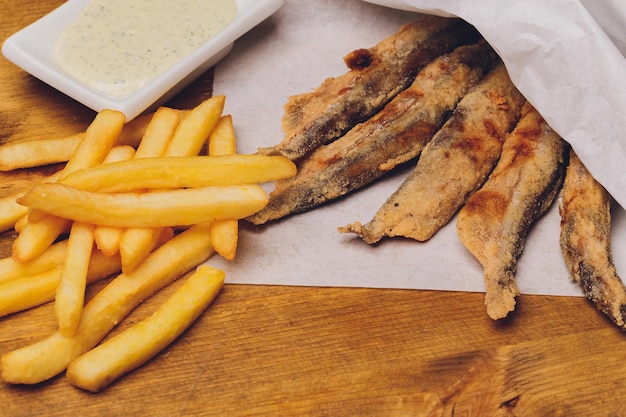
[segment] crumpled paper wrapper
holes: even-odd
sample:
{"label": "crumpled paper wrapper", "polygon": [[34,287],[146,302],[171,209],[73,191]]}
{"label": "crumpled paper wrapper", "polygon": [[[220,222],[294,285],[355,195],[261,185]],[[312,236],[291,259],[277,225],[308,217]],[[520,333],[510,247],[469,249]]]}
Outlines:
{"label": "crumpled paper wrapper", "polygon": [[[608,80],[626,73],[619,48],[626,49],[618,26],[626,22],[612,13],[604,15],[603,24],[618,23],[604,32],[577,1],[566,0],[513,2],[509,10],[497,0],[481,1],[480,6],[451,0],[374,2],[394,6],[388,7],[356,0],[288,0],[278,12],[238,41],[230,55],[216,67],[214,93],[227,95],[226,112],[232,114],[237,135],[239,153],[253,153],[260,147],[271,146],[283,140],[281,121],[287,97],[316,89],[325,78],[340,75],[348,71],[341,58],[354,49],[370,47],[397,31],[401,24],[421,18],[416,9],[429,13],[461,16],[476,26],[503,58],[517,86],[560,134],[573,144],[588,167],[622,205],[626,205],[626,178],[618,168],[624,166],[626,141],[619,132],[626,132],[626,118],[618,117],[626,108],[626,77],[611,85]],[[426,243],[404,239],[388,239],[375,246],[367,245],[353,235],[338,234],[337,227],[356,221],[367,222],[407,175],[406,171],[395,173],[336,202],[256,228],[242,224],[237,258],[231,262],[214,257],[210,263],[227,271],[227,282],[250,284],[363,287],[473,291],[484,292],[482,267],[461,244],[456,235],[455,218]],[[556,204],[538,221],[527,237],[524,252],[519,260],[516,277],[522,294],[582,295],[580,289],[570,281],[559,247],[559,216]],[[613,219],[613,253],[619,271],[626,270],[626,211],[616,206]],[[566,43],[570,36],[577,36],[575,48]],[[615,0],[610,4],[617,9],[625,8]],[[574,55],[562,52],[567,47]]]}

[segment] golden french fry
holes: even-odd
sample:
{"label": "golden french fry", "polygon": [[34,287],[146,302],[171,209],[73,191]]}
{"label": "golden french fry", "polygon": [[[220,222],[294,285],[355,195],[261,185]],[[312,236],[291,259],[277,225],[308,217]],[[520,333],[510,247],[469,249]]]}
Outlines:
{"label": "golden french fry", "polygon": [[60,282],[56,292],[55,303],[55,311],[60,333],[66,337],[73,336],[78,326],[83,308],[88,270],[94,243],[94,225],[75,221],[72,226],[68,240],[68,249],[62,270]]}
{"label": "golden french fry", "polygon": [[[104,226],[97,226],[94,231],[94,240],[98,248],[106,255],[111,256],[117,253],[119,245],[119,241],[122,233],[122,229]],[[132,159],[136,153],[134,148],[128,145],[118,145],[113,147],[103,161],[104,164]]]}
{"label": "golden french fry", "polygon": [[99,225],[94,229],[94,240],[98,249],[108,256],[112,256],[118,253],[121,239],[124,229],[116,227]]}
{"label": "golden french fry", "polygon": [[[84,137],[85,133],[81,132],[76,134],[61,138],[42,139],[19,142],[12,142],[0,146],[0,171],[5,171],[46,165],[68,161],[72,156],[77,146]],[[125,125],[118,140],[119,144],[137,147],[139,144],[152,115],[143,115],[134,119]]]}
{"label": "golden french fry", "polygon": [[[171,139],[180,121],[180,112],[166,107],[161,107],[156,112],[147,130],[137,151],[135,158],[150,158],[163,156],[169,145]],[[155,229],[137,228],[130,228],[124,230],[120,235],[118,248],[122,261],[122,270],[125,272],[131,272],[139,263],[143,261],[154,248],[158,240],[162,238],[163,233],[159,230]]]}
{"label": "golden french fry", "polygon": [[[162,156],[166,149],[180,119],[180,112],[176,110],[165,107],[160,107],[154,114],[147,127],[140,143],[134,155],[134,158],[148,158]],[[122,244],[125,229],[114,227],[99,226],[96,229],[95,239],[98,246],[105,254],[112,254],[119,251],[121,244],[124,248],[122,255],[123,263],[128,264],[128,244]],[[155,247],[153,246],[142,248],[145,251],[144,258]],[[154,233],[155,240],[159,238],[159,233]],[[132,263],[139,262],[134,257]],[[128,272],[128,265],[123,269]]]}
{"label": "golden french fry", "polygon": [[83,134],[76,134],[68,137],[32,140],[21,142],[11,142],[0,146],[0,171],[8,171],[17,169],[37,167],[51,164],[65,162],[69,160],[79,142],[82,140]]}
{"label": "golden french fry", "polygon": [[[32,275],[24,275],[10,281],[0,283],[0,316],[6,315],[32,308],[51,301],[54,299],[61,277],[62,266],[58,266],[52,269]],[[113,275],[121,270],[121,262],[119,256],[106,256],[98,251],[94,251],[91,257],[90,263],[87,275],[87,283],[88,285]]]}
{"label": "golden french fry", "polygon": [[156,246],[157,248],[168,242],[170,240],[175,236],[175,233],[174,228],[170,227],[164,227],[166,228],[161,228],[160,233],[159,239]]}
{"label": "golden french fry", "polygon": [[153,113],[140,115],[124,125],[117,142],[118,145],[128,145],[137,148],[146,132],[148,126],[152,119]]}
{"label": "golden french fry", "polygon": [[9,281],[26,276],[34,275],[54,269],[62,265],[67,252],[67,241],[62,241],[52,245],[43,253],[39,256],[27,262],[22,263],[18,262],[12,257],[0,259],[0,284]]}
{"label": "golden french fry", "polygon": [[255,213],[267,205],[268,197],[263,188],[257,185],[248,185],[169,190],[144,193],[102,193],[83,191],[58,183],[36,185],[20,199],[20,203],[45,212],[52,216],[98,225],[122,227],[157,227],[187,225],[222,219],[241,219]]}
{"label": "golden french fry", "polygon": [[60,279],[61,271],[61,266],[56,268],[30,276],[24,276],[20,278],[0,284],[0,316],[4,316],[12,313],[21,311],[47,303],[53,299]]}
{"label": "golden french fry", "polygon": [[[57,174],[57,178],[61,178],[75,171],[101,164],[114,146],[120,135],[124,125],[124,120],[125,116],[119,111],[105,109],[97,114],[94,120],[87,129],[82,139],[78,144],[73,154],[63,169]],[[29,218],[37,221],[40,218],[31,212]]]}
{"label": "golden french fry", "polygon": [[13,258],[19,262],[27,262],[36,258],[46,251],[56,240],[62,234],[66,233],[71,228],[71,221],[66,219],[50,215],[44,213],[38,221],[34,222],[28,222],[24,225],[23,229],[13,242],[12,251]]}
{"label": "golden french fry", "polygon": [[215,248],[216,252],[226,259],[231,261],[235,258],[238,242],[238,220],[232,219],[228,219],[224,220],[217,220],[211,224],[211,239]]}
{"label": "golden french fry", "polygon": [[[162,156],[169,150],[172,154],[188,152],[189,148],[182,149],[170,148],[172,139],[179,127],[181,116],[179,112],[163,107],[158,109],[144,137],[136,155],[136,159],[158,157]],[[129,228],[122,233],[120,237],[119,249],[122,261],[122,271],[131,272],[151,252],[162,231],[158,228]],[[189,125],[184,125],[179,128],[189,134]],[[182,141],[179,137],[177,146],[183,146]],[[198,141],[197,137],[191,141]],[[196,111],[195,117],[199,117]]]}
{"label": "golden french fry", "polygon": [[[214,221],[211,227],[211,239],[216,252],[226,259],[231,260],[235,258],[238,241],[238,221],[234,219]],[[226,115],[221,117],[209,137],[208,153],[215,156],[232,155],[236,153],[236,141],[232,119],[231,115]],[[294,164],[293,169],[293,176],[296,170]]]}
{"label": "golden french fry", "polygon": [[137,368],[155,356],[182,334],[209,306],[223,287],[224,279],[224,272],[208,266],[200,266],[151,316],[77,358],[69,364],[66,374],[70,383],[80,388],[93,392],[100,391],[125,374]]}
{"label": "golden french fry", "polygon": [[[22,222],[18,227],[23,228],[28,216],[28,208],[25,207],[17,203],[17,199],[23,195],[25,191],[19,191],[19,192],[9,195],[0,198],[0,233],[1,233],[15,227],[19,220]],[[45,177],[40,181],[45,182],[52,182],[57,181],[60,176],[60,171],[59,171],[49,176]]]}
{"label": "golden french fry", "polygon": [[134,148],[128,145],[118,145],[113,147],[112,147],[102,162],[104,164],[129,160],[133,158],[136,152]]}
{"label": "golden french fry", "polygon": [[209,224],[200,224],[192,227],[178,235],[155,251],[132,273],[119,275],[105,287],[85,306],[77,332],[71,337],[65,337],[58,331],[46,338],[31,345],[4,354],[0,359],[1,377],[6,383],[21,384],[35,384],[46,380],[64,371],[70,362],[92,348],[104,338],[106,334],[141,302],[206,260],[214,254],[209,237]]}
{"label": "golden french fry", "polygon": [[292,177],[296,172],[296,167],[293,162],[281,156],[271,156],[251,154],[240,154],[236,155],[177,157],[162,157],[135,159],[104,164],[75,172],[57,182],[87,191],[114,192],[123,192],[136,190],[197,187],[254,184]]}
{"label": "golden french fry", "polygon": [[20,233],[28,222],[28,216],[27,214],[21,217],[15,222],[14,227],[15,232]]}
{"label": "golden french fry", "polygon": [[158,243],[162,230],[159,228],[147,228],[134,227],[125,229],[121,237],[120,242],[119,250],[122,261],[122,271],[129,272],[135,269],[152,251]]}
{"label": "golden french fry", "polygon": [[231,155],[236,154],[236,140],[234,130],[232,115],[223,115],[219,120],[209,136],[208,143],[208,155]]}
{"label": "golden french fry", "polygon": [[122,267],[122,271],[127,273],[132,271],[153,251],[155,247],[159,247],[174,236],[174,231],[172,227],[164,228],[129,228],[125,229],[120,240],[119,253],[121,257]]}
{"label": "golden french fry", "polygon": [[187,156],[198,155],[200,151],[205,144],[211,131],[214,127],[222,113],[225,101],[225,97],[221,95],[211,97],[200,104],[186,114],[176,129],[165,154],[167,156]]}
{"label": "golden french fry", "polygon": [[72,156],[68,161],[63,170],[63,176],[75,171],[101,164],[111,149],[117,142],[123,129],[125,120],[124,114],[118,111],[105,109],[99,112],[84,134],[83,140],[79,142]]}
{"label": "golden french fry", "polygon": [[[28,216],[28,208],[25,207],[17,203],[17,199],[23,195],[25,191],[19,191],[19,192],[9,195],[0,198],[0,233],[15,228],[17,223],[21,221],[22,222],[18,227],[23,228]],[[55,182],[60,176],[60,172],[57,172],[40,180],[43,182]]]}
{"label": "golden french fry", "polygon": [[[82,140],[78,145],[60,175],[62,177],[77,170],[93,166],[101,163],[117,141],[124,126],[125,117],[122,112],[111,110],[103,110],[97,114],[94,120],[87,129]],[[39,255],[56,240],[61,233],[69,227],[67,220],[48,215],[44,216],[38,215],[35,210],[31,210],[29,217],[32,221],[25,225],[23,229],[14,242],[13,247],[13,256],[19,261],[24,262]]]}
{"label": "golden french fry", "polygon": [[28,208],[17,203],[17,199],[21,197],[25,192],[21,192],[0,198],[0,233],[1,233],[14,228],[17,221],[28,213]]}
{"label": "golden french fry", "polygon": [[145,158],[156,157],[164,155],[172,137],[180,120],[180,112],[176,110],[165,107],[160,107],[154,114],[137,149],[135,158]]}
{"label": "golden french fry", "polygon": [[[22,225],[22,230],[25,230],[24,229],[28,223],[33,223],[37,222],[45,217],[45,213],[34,209],[29,209],[28,212],[27,216],[26,223]],[[50,220],[45,220],[48,221],[52,221]]]}
{"label": "golden french fry", "polygon": [[[225,96],[216,96],[206,100],[184,115],[177,125],[170,139],[164,155],[171,157],[182,157],[197,156],[205,143],[211,130],[213,129],[223,110],[225,100]],[[162,232],[157,228],[143,228],[137,231],[127,231],[121,236],[120,248],[122,259],[123,271],[131,271],[153,248],[154,242]],[[141,176],[146,176],[142,171]],[[140,187],[144,189],[152,187]],[[132,244],[135,248],[129,248]]]}

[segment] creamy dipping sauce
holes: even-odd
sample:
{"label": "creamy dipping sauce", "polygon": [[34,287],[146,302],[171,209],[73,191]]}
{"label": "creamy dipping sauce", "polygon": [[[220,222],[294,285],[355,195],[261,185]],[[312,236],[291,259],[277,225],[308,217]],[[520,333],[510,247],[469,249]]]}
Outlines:
{"label": "creamy dipping sauce", "polygon": [[125,96],[137,90],[160,75],[215,35],[237,16],[237,6],[235,0],[93,0],[73,23],[65,27],[55,44],[55,57],[61,67],[71,75],[93,88],[113,96]]}

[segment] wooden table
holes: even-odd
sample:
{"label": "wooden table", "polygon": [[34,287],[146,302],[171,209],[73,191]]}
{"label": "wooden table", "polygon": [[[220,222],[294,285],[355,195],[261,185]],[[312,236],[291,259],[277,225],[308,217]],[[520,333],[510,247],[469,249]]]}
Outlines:
{"label": "wooden table", "polygon": [[[210,309],[179,340],[151,362],[99,394],[89,394],[71,386],[62,375],[38,386],[11,386],[0,384],[0,416],[62,416],[74,413],[85,416],[303,415],[324,416],[514,416],[626,416],[626,353],[624,335],[582,298],[521,296],[516,312],[509,319],[495,323],[485,316],[482,294],[424,291],[227,285]],[[67,135],[83,130],[94,117],[94,113],[28,75],[2,58],[0,62],[0,142]],[[56,329],[52,305],[48,305],[0,319],[0,354],[40,339]],[[2,0],[1,40],[63,3],[59,0],[23,1]],[[189,108],[211,94],[212,78],[211,70],[170,103],[178,108]],[[0,196],[26,186],[41,173],[33,170],[0,175]],[[148,315],[173,289],[175,285],[142,304],[119,328],[124,328]],[[0,235],[0,256],[9,256],[14,233]]]}

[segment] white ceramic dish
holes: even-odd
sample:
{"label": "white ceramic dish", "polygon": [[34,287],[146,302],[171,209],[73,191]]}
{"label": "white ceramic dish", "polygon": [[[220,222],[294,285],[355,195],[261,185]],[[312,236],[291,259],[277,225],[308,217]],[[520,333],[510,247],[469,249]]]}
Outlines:
{"label": "white ceramic dish", "polygon": [[16,33],[6,40],[2,47],[2,53],[9,60],[32,75],[95,111],[99,111],[106,108],[122,111],[129,121],[154,105],[164,102],[222,59],[229,53],[237,39],[275,12],[284,4],[284,0],[236,0],[238,8],[238,15],[229,25],[195,51],[180,61],[154,80],[132,94],[121,98],[107,96],[89,87],[65,73],[56,61],[53,53],[55,41],[65,26],[72,22],[91,0],[70,0],[47,15]]}

